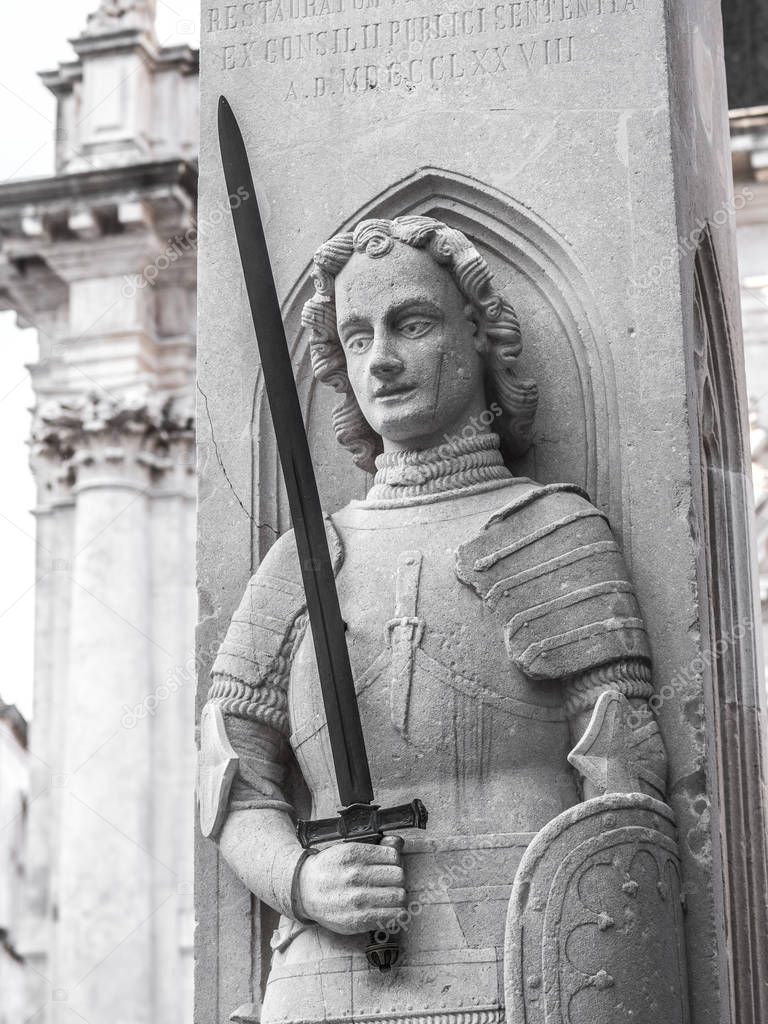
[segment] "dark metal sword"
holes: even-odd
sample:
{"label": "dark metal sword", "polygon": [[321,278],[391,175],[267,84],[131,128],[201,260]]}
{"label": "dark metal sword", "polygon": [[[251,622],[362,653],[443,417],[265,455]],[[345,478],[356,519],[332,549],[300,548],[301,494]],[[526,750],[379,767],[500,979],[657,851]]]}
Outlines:
{"label": "dark metal sword", "polygon": [[[337,819],[298,822],[297,833],[303,847],[334,840],[380,842],[385,832],[411,827],[426,828],[427,812],[419,799],[395,808],[381,809],[375,805],[369,766],[325,526],[286,337],[246,148],[237,120],[226,98],[219,99],[218,123],[222,162],[229,195],[243,197],[239,205],[230,204],[260,356],[263,376],[287,492],[311,627],[341,807]],[[386,971],[397,958],[397,942],[372,943],[367,950],[368,960]]]}

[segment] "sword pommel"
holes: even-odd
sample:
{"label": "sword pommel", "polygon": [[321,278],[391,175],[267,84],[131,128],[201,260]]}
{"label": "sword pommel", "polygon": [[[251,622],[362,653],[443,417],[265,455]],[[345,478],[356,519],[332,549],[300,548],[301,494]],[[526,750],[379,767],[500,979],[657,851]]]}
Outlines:
{"label": "sword pommel", "polygon": [[297,825],[297,835],[302,846],[306,849],[326,842],[337,841],[378,842],[385,833],[410,828],[426,829],[428,813],[423,803],[418,799],[413,799],[410,803],[384,809],[374,804],[357,803],[341,809],[336,817],[312,821],[300,820]]}

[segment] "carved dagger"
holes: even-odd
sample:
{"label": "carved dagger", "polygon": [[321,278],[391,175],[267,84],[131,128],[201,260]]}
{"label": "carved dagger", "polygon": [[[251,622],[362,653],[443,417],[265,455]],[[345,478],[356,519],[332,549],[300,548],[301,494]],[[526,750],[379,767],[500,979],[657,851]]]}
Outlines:
{"label": "carved dagger", "polygon": [[[341,808],[336,818],[297,823],[297,835],[304,848],[335,840],[400,844],[395,836],[386,841],[383,833],[413,827],[426,828],[427,812],[420,800],[385,810],[375,804],[365,743],[322,511],[281,313],[245,144],[237,120],[226,98],[220,97],[218,114],[219,140],[228,195],[244,197],[238,205],[230,204],[261,361],[263,377],[285,481],[311,627]],[[398,957],[397,941],[377,942],[373,932],[366,952],[369,962],[383,970],[391,969]]]}

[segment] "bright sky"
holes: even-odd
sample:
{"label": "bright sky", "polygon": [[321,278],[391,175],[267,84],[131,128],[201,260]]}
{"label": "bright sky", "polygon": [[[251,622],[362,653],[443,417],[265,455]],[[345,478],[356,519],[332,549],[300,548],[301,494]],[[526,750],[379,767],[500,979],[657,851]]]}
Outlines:
{"label": "bright sky", "polygon": [[[25,365],[36,360],[36,332],[17,328],[13,313],[0,313],[0,556],[0,649],[3,653],[4,672],[0,678],[0,696],[9,703],[16,703],[25,715],[31,716],[32,704],[34,593],[35,569],[34,519],[30,512],[35,502],[34,487],[28,466],[29,407],[34,403]],[[60,61],[74,58],[67,41],[83,29],[87,14],[98,8],[98,0],[39,0],[33,7],[24,3],[3,4],[3,30],[0,36],[0,181],[52,174],[55,100],[39,82],[36,72],[54,67]],[[158,36],[164,45],[183,42],[198,46],[199,0],[158,0]]]}

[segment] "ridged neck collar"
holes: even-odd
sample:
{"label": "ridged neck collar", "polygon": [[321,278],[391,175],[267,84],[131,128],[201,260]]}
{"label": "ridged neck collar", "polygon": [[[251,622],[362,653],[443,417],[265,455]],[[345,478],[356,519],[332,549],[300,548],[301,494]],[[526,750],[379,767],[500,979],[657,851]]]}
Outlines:
{"label": "ridged neck collar", "polygon": [[455,438],[435,448],[387,452],[377,457],[374,483],[366,498],[366,503],[399,500],[409,501],[415,498],[455,491],[472,490],[489,482],[510,479],[512,475],[505,465],[501,454],[499,436],[494,433],[484,433],[467,439]]}

